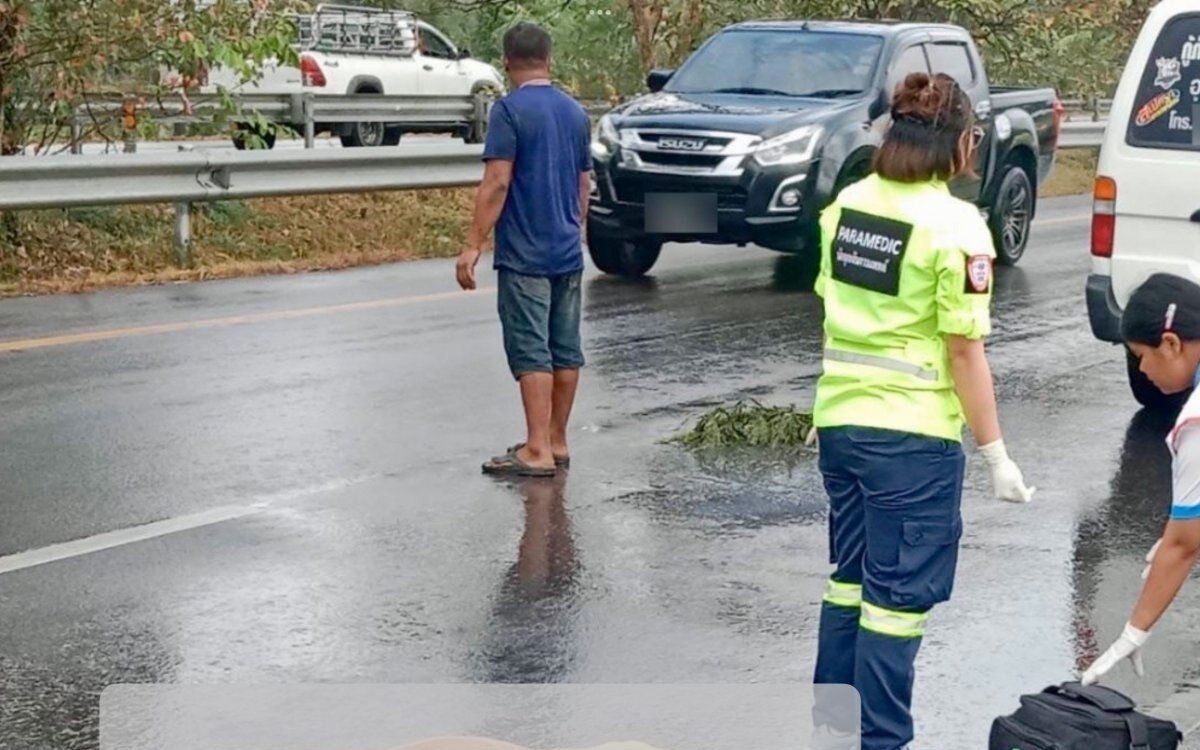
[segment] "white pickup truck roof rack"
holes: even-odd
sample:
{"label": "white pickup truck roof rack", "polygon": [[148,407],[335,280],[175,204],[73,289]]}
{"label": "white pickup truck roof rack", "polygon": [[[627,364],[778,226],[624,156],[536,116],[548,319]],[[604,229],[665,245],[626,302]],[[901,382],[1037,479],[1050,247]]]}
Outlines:
{"label": "white pickup truck roof rack", "polygon": [[299,33],[299,49],[325,52],[401,56],[412,56],[417,49],[417,20],[415,15],[408,11],[386,10],[347,5],[321,4],[310,14],[300,14],[295,17]]}

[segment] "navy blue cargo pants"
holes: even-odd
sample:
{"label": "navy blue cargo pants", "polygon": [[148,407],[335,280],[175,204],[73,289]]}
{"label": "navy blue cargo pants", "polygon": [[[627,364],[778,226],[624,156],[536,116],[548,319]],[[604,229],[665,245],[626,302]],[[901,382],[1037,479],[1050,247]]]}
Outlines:
{"label": "navy blue cargo pants", "polygon": [[960,510],[965,458],[960,443],[905,433],[858,427],[838,427],[819,430],[820,468],[830,500],[830,562],[837,566],[828,583],[822,606],[815,683],[855,686],[862,699],[862,750],[902,750],[913,737],[911,709],[915,662],[930,608],[951,598],[962,527]]}

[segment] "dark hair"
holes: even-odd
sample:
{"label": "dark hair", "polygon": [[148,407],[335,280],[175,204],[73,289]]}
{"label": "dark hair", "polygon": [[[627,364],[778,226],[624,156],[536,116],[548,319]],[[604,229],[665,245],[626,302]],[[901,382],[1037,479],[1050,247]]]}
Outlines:
{"label": "dark hair", "polygon": [[503,36],[503,54],[511,66],[521,69],[543,67],[549,62],[552,51],[552,41],[550,35],[538,25],[531,22],[522,21],[514,25]]}
{"label": "dark hair", "polygon": [[970,100],[953,78],[945,74],[930,75],[923,73],[912,73],[897,87],[893,95],[891,111],[892,122],[874,159],[874,170],[883,178],[905,183],[924,182],[936,177],[942,180],[947,180],[971,168],[961,157],[959,145],[962,134],[973,127],[974,119]]}
{"label": "dark hair", "polygon": [[1200,286],[1186,279],[1166,273],[1159,273],[1152,276],[1134,291],[1122,314],[1121,321],[1121,335],[1126,342],[1143,344],[1156,347],[1161,344],[1164,332],[1173,332],[1183,341],[1200,340]]}

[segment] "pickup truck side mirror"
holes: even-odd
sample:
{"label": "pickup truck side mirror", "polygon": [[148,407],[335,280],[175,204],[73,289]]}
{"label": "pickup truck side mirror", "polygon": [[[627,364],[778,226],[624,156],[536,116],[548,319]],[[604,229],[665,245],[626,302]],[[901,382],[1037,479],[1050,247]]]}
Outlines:
{"label": "pickup truck side mirror", "polygon": [[466,48],[460,48],[458,52],[457,58],[461,60],[470,58],[471,54],[470,50]]}
{"label": "pickup truck side mirror", "polygon": [[886,89],[880,89],[870,105],[868,111],[868,116],[872,122],[887,114],[890,111],[891,101],[890,97]]}
{"label": "pickup truck side mirror", "polygon": [[648,75],[646,81],[647,86],[650,92],[655,93],[661,91],[673,75],[675,71],[672,69],[654,69]]}

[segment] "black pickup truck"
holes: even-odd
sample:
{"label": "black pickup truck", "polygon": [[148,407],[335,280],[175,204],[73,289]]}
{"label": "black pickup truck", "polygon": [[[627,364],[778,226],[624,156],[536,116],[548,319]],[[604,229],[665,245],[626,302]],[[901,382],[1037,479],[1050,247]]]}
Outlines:
{"label": "black pickup truck", "polygon": [[655,264],[664,241],[756,245],[799,255],[803,272],[811,277],[818,265],[818,214],[843,187],[867,175],[886,125],[894,86],[912,72],[942,72],[955,76],[973,101],[980,144],[974,175],[957,178],[950,187],[957,196],[977,204],[993,229],[999,262],[1014,265],[1025,252],[1039,187],[1053,167],[1063,109],[1054,89],[991,88],[979,53],[966,29],[949,25],[798,21],[756,21],[729,26],[711,37],[676,71],[653,71],[648,77],[649,94],[623,104],[601,118],[593,138],[594,182],[587,222],[588,248],[595,265],[606,273],[641,276]]}

